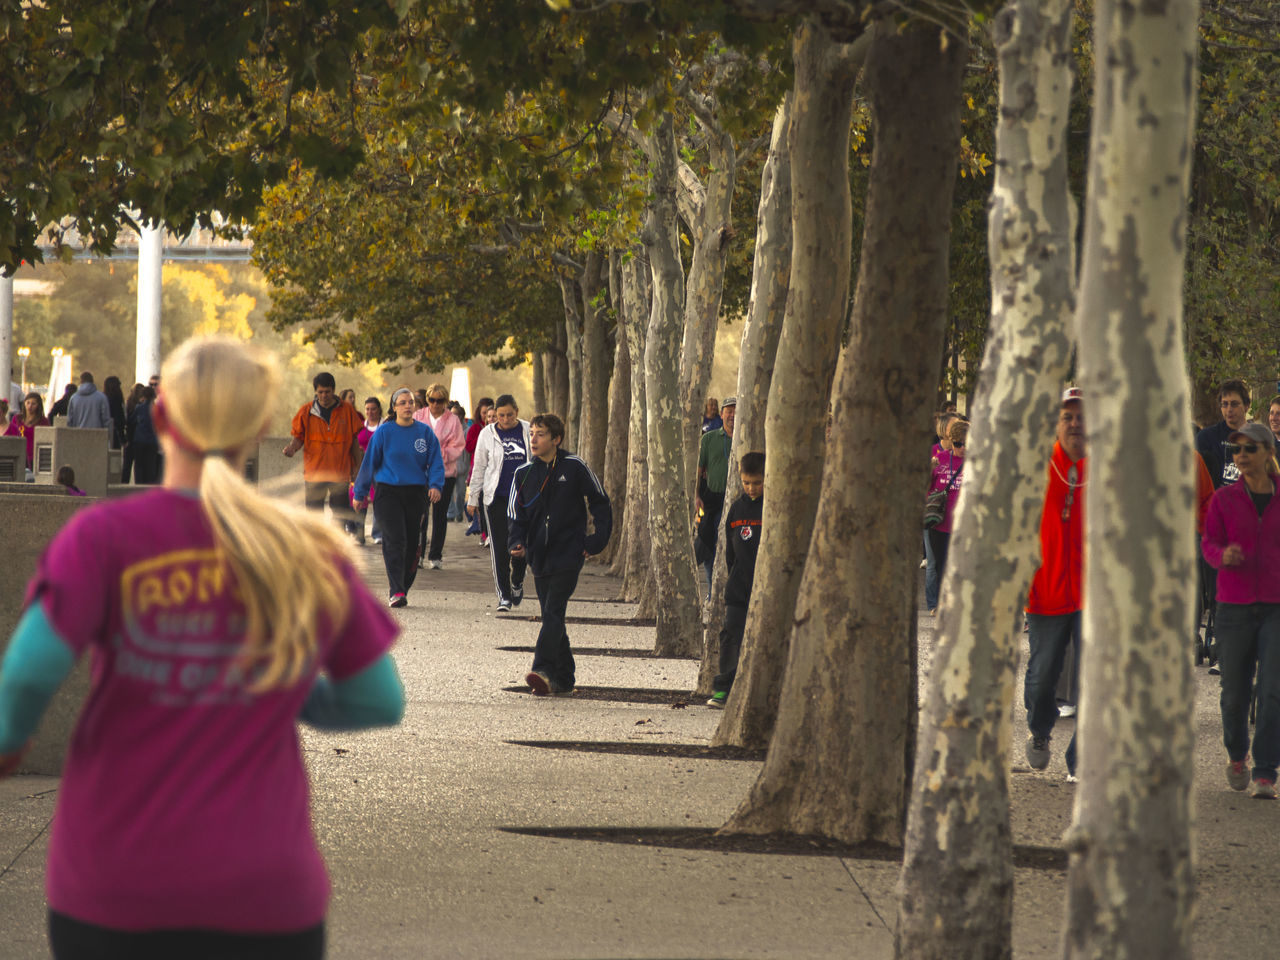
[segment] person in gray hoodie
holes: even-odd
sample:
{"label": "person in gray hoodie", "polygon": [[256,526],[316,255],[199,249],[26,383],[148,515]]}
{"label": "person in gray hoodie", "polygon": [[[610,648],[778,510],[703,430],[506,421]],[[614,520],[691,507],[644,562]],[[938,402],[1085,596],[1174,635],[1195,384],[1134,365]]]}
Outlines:
{"label": "person in gray hoodie", "polygon": [[87,371],[81,374],[79,388],[70,399],[68,406],[68,426],[86,428],[110,428],[111,420],[108,398],[95,387],[93,375]]}

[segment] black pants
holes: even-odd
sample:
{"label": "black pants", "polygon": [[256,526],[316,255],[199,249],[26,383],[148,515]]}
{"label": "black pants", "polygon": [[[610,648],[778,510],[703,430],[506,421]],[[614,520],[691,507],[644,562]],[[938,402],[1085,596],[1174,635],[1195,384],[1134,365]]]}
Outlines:
{"label": "black pants", "polygon": [[399,486],[379,483],[373,506],[376,521],[382,535],[382,552],[389,585],[389,595],[408,592],[416,578],[418,534],[427,497],[424,485]]}
{"label": "black pants", "polygon": [[932,552],[936,569],[937,583],[940,590],[946,565],[950,536],[950,532],[941,532],[934,528],[929,528],[926,532],[928,538],[930,551]]}
{"label": "black pants", "polygon": [[567,692],[575,687],[576,668],[565,626],[567,605],[577,584],[581,566],[574,568],[542,576],[535,576],[535,587],[540,604],[542,625],[536,642],[532,670],[550,677],[552,692]]}
{"label": "black pants", "polygon": [[350,504],[349,493],[349,483],[344,481],[330,482],[321,482],[305,481],[304,486],[304,502],[307,509],[322,511],[327,500],[334,519],[346,529],[346,525],[355,522],[356,518]]}
{"label": "black pants", "polygon": [[491,562],[499,600],[510,600],[512,584],[523,585],[525,577],[527,560],[523,557],[514,558],[509,556],[507,505],[504,501],[498,500],[485,507],[488,523]]}
{"label": "black pants", "polygon": [[323,924],[300,932],[276,934],[237,934],[218,931],[183,930],[138,932],[113,930],[84,923],[51,910],[49,914],[49,938],[54,960],[215,960],[323,960],[325,949],[325,929]]}
{"label": "black pants", "polygon": [[131,446],[133,451],[133,471],[135,484],[144,485],[158,484],[161,480],[160,463],[160,450],[158,445],[153,443],[143,443],[135,441]]}
{"label": "black pants", "polygon": [[[419,556],[425,555],[428,560],[441,561],[447,530],[447,516],[457,477],[446,478],[440,499],[437,503],[431,504],[428,500],[428,505],[424,512],[419,539]],[[431,527],[429,551],[427,545],[427,533],[428,523]]]}
{"label": "black pants", "polygon": [[713,680],[712,690],[716,692],[721,691],[728,693],[732,688],[739,662],[747,615],[748,607],[735,604],[727,604],[722,628],[719,637],[719,673]]}
{"label": "black pants", "polygon": [[708,564],[714,560],[717,551],[721,517],[724,504],[725,494],[707,491],[702,498],[704,510],[695,530],[695,559],[700,564]]}

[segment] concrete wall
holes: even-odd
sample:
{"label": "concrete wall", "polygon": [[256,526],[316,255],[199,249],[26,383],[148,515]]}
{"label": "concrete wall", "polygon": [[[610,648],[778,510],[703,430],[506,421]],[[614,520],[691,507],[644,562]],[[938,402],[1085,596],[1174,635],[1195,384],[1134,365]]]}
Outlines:
{"label": "concrete wall", "polygon": [[[76,511],[96,501],[88,497],[58,496],[22,493],[0,496],[0,537],[7,566],[6,575],[0,579],[0,656],[7,646],[19,619],[25,589],[47,544]],[[53,699],[21,768],[21,772],[46,775],[60,775],[69,739],[88,689],[88,658],[84,656]]]}
{"label": "concrete wall", "polygon": [[[77,486],[91,497],[105,496],[110,479],[108,429],[53,427],[35,427],[35,478],[37,483],[54,484],[60,467],[70,465],[75,473]],[[47,469],[42,469],[42,463],[47,463]],[[51,448],[51,454],[42,452]]]}

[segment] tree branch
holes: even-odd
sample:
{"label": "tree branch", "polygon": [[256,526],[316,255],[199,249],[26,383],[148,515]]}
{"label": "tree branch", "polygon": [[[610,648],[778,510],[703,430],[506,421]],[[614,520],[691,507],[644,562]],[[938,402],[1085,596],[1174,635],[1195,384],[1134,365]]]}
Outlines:
{"label": "tree branch", "polygon": [[551,259],[553,263],[571,270],[577,276],[584,275],[585,269],[584,265],[577,262],[562,253],[556,252],[551,253]]}

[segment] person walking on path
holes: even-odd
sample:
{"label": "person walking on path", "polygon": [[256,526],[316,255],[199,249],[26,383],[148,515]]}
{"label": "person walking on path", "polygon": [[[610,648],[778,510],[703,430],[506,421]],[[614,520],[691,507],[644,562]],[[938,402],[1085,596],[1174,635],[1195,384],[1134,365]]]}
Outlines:
{"label": "person walking on path", "polygon": [[[530,440],[534,459],[516,469],[508,504],[510,555],[529,560],[541,609],[541,626],[530,671],[525,680],[535,695],[572,693],[576,682],[575,664],[565,626],[567,605],[575,589],[585,557],[600,553],[608,543],[612,527],[611,504],[599,481],[585,462],[562,448],[565,427],[558,416],[542,413],[531,420]],[[594,524],[594,533],[587,535],[588,507]]]}
{"label": "person walking on path", "polygon": [[[413,415],[415,419],[431,427],[439,443],[444,465],[444,485],[441,498],[424,513],[419,544],[419,553],[427,556],[427,566],[431,569],[443,569],[442,559],[448,524],[447,515],[457,480],[458,459],[465,451],[465,434],[461,421],[448,408],[448,388],[437,382],[427,389],[427,406]],[[428,526],[430,526],[430,541],[427,545]]]}
{"label": "person walking on path", "polygon": [[106,429],[111,425],[110,403],[106,395],[96,389],[92,372],[85,371],[81,374],[79,387],[69,400],[67,410],[67,423],[68,427]]}
{"label": "person walking on path", "polygon": [[[375,396],[369,396],[364,403],[365,419],[361,430],[357,435],[357,441],[362,451],[362,462],[373,434],[383,422],[383,413],[381,401]],[[354,495],[355,483],[353,479],[351,486],[351,498],[353,502],[352,512],[356,514],[355,539],[357,544],[364,545],[366,541],[365,534],[365,524],[368,508],[356,512],[354,505]],[[373,531],[374,542],[378,544],[382,543],[380,532],[375,520]],[[376,495],[376,484],[370,488],[368,500],[372,502]]]}
{"label": "person walking on path", "polygon": [[408,387],[401,387],[392,394],[391,405],[395,419],[378,428],[372,435],[355,484],[353,505],[357,513],[366,508],[371,484],[376,482],[375,517],[383,537],[382,550],[389,586],[389,607],[407,606],[407,594],[416,577],[418,535],[426,503],[439,503],[444,485],[444,469],[438,441],[430,427],[414,418],[414,395]]}
{"label": "person walking on path", "polygon": [[[1024,682],[1024,703],[1028,716],[1029,737],[1026,746],[1027,762],[1033,769],[1042,770],[1049,766],[1051,733],[1058,717],[1056,690],[1069,642],[1080,643],[1083,582],[1084,520],[1086,474],[1085,433],[1082,394],[1078,388],[1069,388],[1064,393],[1053,451],[1049,463],[1048,480],[1040,526],[1041,562],[1032,581],[1027,607],[1030,654]],[[1074,734],[1065,753],[1069,779],[1074,779],[1076,762]]]}
{"label": "person walking on path", "polygon": [[299,509],[266,500],[242,479],[246,453],[268,428],[281,365],[272,357],[231,338],[207,338],[180,345],[165,363],[166,390],[156,415],[167,460],[165,487],[83,508],[49,544],[28,587],[24,611],[0,667],[0,775],[12,772],[56,689],[86,651],[92,658],[90,690],[71,737],[49,840],[46,886],[52,953],[61,960],[108,956],[320,960],[330,883],[314,836],[297,722],[343,731],[400,722],[404,695],[389,651],[398,629],[344,558],[340,534]]}
{"label": "person walking on path", "polygon": [[749,452],[742,455],[739,468],[743,494],[730,506],[725,527],[726,562],[728,574],[724,595],[725,609],[723,626],[719,635],[719,673],[713,679],[711,696],[706,705],[714,709],[723,709],[736,677],[754,577],[755,566],[762,528],[765,458],[763,453]]}
{"label": "person walking on path", "polygon": [[524,554],[510,555],[508,549],[508,508],[509,494],[516,469],[531,459],[530,423],[518,418],[518,407],[510,393],[496,398],[495,420],[481,431],[477,439],[468,504],[468,517],[478,508],[483,511],[490,544],[490,554],[499,612],[508,612],[523,600],[526,563]]}
{"label": "person walking on path", "polygon": [[964,458],[969,424],[961,418],[949,414],[945,447],[935,444],[929,494],[945,490],[946,496],[941,522],[925,530],[926,546],[926,607],[930,614],[936,613],[955,515],[955,509],[963,479]]}
{"label": "person walking on path", "polygon": [[358,472],[362,454],[357,438],[364,421],[351,405],[339,401],[333,376],[327,372],[320,372],[313,379],[314,399],[298,409],[291,422],[291,439],[282,452],[287,457],[292,457],[300,448],[304,454],[304,502],[308,509],[322,511],[327,501],[335,520],[343,527],[354,520],[349,500],[350,484]]}
{"label": "person walking on path", "polygon": [[[1224,744],[1228,752],[1227,779],[1231,788],[1240,792],[1252,783],[1252,797],[1275,799],[1277,769],[1280,764],[1280,503],[1276,503],[1277,473],[1274,438],[1268,426],[1250,423],[1229,434],[1225,453],[1231,457],[1242,482],[1223,486],[1213,495],[1205,521],[1202,549],[1206,561],[1218,571],[1216,590],[1216,634],[1221,682],[1220,705]],[[1256,669],[1257,710],[1250,768],[1248,716]]]}
{"label": "person walking on path", "polygon": [[1239,472],[1231,458],[1224,456],[1223,445],[1232,433],[1242,428],[1248,421],[1250,394],[1248,388],[1241,380],[1235,379],[1223,382],[1219,390],[1219,402],[1223,420],[1198,432],[1195,447],[1208,466],[1215,490],[1239,480]]}
{"label": "person walking on path", "polygon": [[[475,408],[475,415],[466,435],[466,451],[468,455],[467,482],[467,494],[469,494],[474,472],[476,446],[481,432],[493,419],[493,398],[481,397]],[[482,547],[488,546],[487,533],[487,521],[484,510],[478,511],[480,543]],[[467,506],[467,501],[464,497],[463,512],[466,517],[471,517],[471,511]],[[468,533],[474,532],[469,529]]]}

